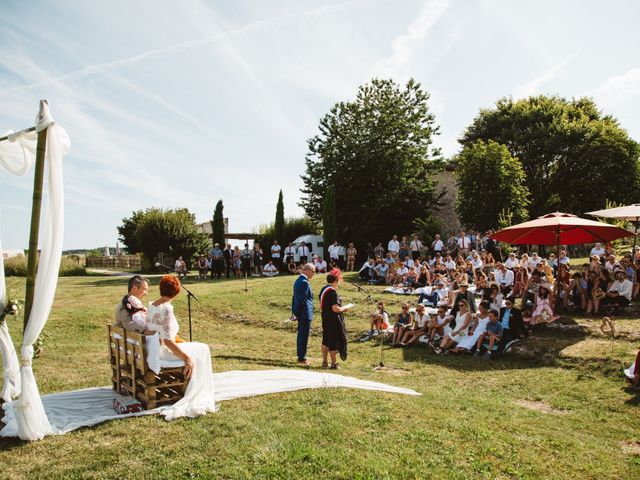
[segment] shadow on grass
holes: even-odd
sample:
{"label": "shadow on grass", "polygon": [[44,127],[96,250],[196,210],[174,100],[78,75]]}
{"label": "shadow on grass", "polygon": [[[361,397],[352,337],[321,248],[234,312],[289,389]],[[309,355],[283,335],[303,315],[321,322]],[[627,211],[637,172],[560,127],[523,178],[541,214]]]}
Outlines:
{"label": "shadow on grass", "polygon": [[250,364],[263,365],[275,367],[287,368],[291,368],[296,365],[294,361],[289,362],[275,359],[271,359],[257,358],[239,355],[226,355],[212,355],[212,358],[216,359],[225,360],[235,360]]}

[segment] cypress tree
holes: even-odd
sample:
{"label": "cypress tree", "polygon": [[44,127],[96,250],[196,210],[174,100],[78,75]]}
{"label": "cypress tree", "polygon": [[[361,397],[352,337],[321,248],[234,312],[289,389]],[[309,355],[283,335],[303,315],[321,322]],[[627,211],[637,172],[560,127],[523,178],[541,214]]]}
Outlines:
{"label": "cypress tree", "polygon": [[274,229],[274,236],[281,246],[282,250],[281,254],[284,252],[285,244],[284,232],[285,230],[285,221],[284,212],[283,195],[282,190],[280,190],[277,204],[276,211]]}
{"label": "cypress tree", "polygon": [[216,205],[214,212],[213,219],[211,222],[212,228],[212,236],[213,244],[219,243],[222,248],[224,248],[225,242],[224,215],[223,217],[223,204],[222,200],[219,200]]}

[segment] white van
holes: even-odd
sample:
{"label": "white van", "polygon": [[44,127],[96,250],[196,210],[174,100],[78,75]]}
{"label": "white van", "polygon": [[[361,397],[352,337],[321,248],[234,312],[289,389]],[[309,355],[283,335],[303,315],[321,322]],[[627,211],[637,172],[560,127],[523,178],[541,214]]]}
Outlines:
{"label": "white van", "polygon": [[294,260],[297,264],[300,260],[298,253],[298,249],[303,241],[309,249],[310,253],[307,260],[311,262],[314,255],[321,257],[326,261],[327,261],[324,254],[324,247],[323,236],[319,235],[302,235],[294,240],[293,243],[296,249]]}

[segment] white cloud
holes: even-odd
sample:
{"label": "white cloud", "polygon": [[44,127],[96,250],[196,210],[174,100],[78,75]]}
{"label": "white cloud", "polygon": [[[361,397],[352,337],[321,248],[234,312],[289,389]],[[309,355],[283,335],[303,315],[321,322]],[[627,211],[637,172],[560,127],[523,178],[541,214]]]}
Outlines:
{"label": "white cloud", "polygon": [[438,22],[443,15],[451,5],[451,0],[428,0],[415,20],[409,25],[404,33],[393,40],[392,45],[393,54],[377,63],[374,69],[374,73],[379,76],[395,76],[399,74],[403,68],[412,60],[416,46],[425,38],[428,33]]}
{"label": "white cloud", "polygon": [[564,70],[566,66],[580,54],[580,52],[575,52],[573,53],[551,67],[542,74],[523,84],[518,86],[514,89],[513,96],[516,98],[524,98],[539,93],[542,86],[552,81]]}
{"label": "white cloud", "polygon": [[629,101],[640,97],[640,67],[635,67],[623,74],[609,77],[606,81],[588,94],[594,97],[598,104],[603,107],[609,108],[621,105]]}

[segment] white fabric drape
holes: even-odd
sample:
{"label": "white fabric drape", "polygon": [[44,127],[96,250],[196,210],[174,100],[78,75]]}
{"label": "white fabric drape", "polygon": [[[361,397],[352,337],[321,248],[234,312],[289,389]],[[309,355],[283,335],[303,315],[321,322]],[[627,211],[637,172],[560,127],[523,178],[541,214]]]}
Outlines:
{"label": "white fabric drape", "polygon": [[[41,254],[39,260],[36,285],[34,295],[34,301],[24,334],[21,355],[20,381],[21,391],[17,400],[4,406],[6,409],[9,405],[14,409],[18,435],[23,440],[38,440],[51,433],[51,427],[47,419],[32,368],[33,345],[44,328],[54,299],[61,257],[64,222],[62,159],[70,147],[69,137],[64,130],[53,122],[46,102],[41,102],[40,111],[36,119],[36,127],[39,132],[48,127],[46,149],[45,172],[48,187],[44,196],[45,203]],[[28,133],[18,133],[13,138],[21,148],[3,146],[2,164],[14,173],[24,174],[33,163],[36,146],[37,135]],[[19,151],[23,156],[23,168],[19,168]]]}
{"label": "white fabric drape", "polygon": [[[7,322],[11,320],[10,317],[0,324],[0,355],[2,359],[3,371],[3,380],[2,389],[0,396],[4,402],[8,402],[20,393],[19,363],[15,349],[9,333]],[[0,238],[0,310],[4,310],[7,298],[4,270],[4,259],[2,255],[2,243]]]}

